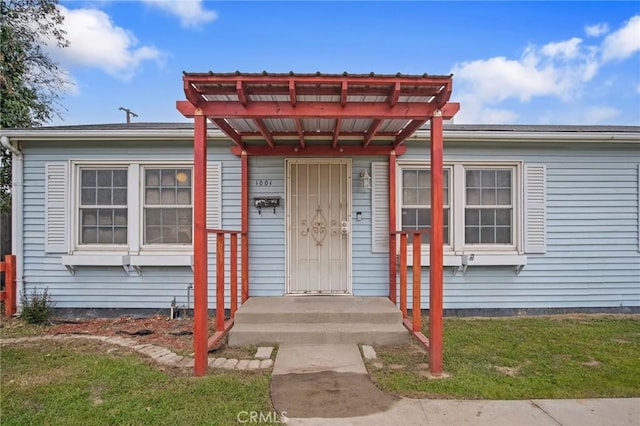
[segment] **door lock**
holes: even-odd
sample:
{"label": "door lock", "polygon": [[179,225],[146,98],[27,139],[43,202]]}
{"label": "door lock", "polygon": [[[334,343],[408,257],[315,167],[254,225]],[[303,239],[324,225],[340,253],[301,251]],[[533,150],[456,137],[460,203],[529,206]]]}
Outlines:
{"label": "door lock", "polygon": [[348,221],[342,221],[341,224],[341,234],[345,235],[349,233],[349,225]]}

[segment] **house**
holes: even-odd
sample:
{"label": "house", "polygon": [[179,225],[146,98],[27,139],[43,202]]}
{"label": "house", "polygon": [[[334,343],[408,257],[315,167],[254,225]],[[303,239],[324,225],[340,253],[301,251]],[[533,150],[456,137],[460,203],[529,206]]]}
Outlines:
{"label": "house", "polygon": [[[394,231],[406,231],[409,281],[414,263],[422,265],[422,309],[429,309],[430,234],[422,235],[422,252],[413,251],[414,231],[428,230],[432,213],[431,184],[442,187],[442,234],[430,236],[442,240],[443,309],[452,314],[589,311],[640,312],[640,126],[458,125],[437,126],[454,115],[459,106],[450,102],[451,76],[379,76],[381,75],[184,74],[186,100],[176,104],[194,123],[103,124],[2,130],[3,144],[13,150],[13,251],[16,255],[20,290],[49,288],[58,309],[87,310],[98,316],[111,311],[169,309],[174,299],[178,306],[194,306],[194,258],[207,249],[198,243],[198,200],[206,199],[206,221],[199,228],[228,232],[219,246],[213,230],[208,233],[208,308],[228,307],[252,297],[316,294],[398,297],[400,237]],[[243,282],[239,293],[216,301],[217,251],[224,247],[226,264],[222,279]],[[444,141],[441,182],[432,184],[430,144],[439,131]],[[206,168],[194,167],[194,158],[206,161]],[[206,180],[204,193],[193,187]],[[405,298],[411,310],[411,288]]]}

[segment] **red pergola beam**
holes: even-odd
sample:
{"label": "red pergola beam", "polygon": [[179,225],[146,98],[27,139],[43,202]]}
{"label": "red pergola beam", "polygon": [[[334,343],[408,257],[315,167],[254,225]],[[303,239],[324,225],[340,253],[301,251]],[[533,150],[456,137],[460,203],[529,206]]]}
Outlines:
{"label": "red pergola beam", "polygon": [[275,146],[272,135],[263,120],[255,117],[254,121],[256,124],[260,132],[264,138],[268,146],[272,148]]}
{"label": "red pergola beam", "polygon": [[[342,101],[347,102],[347,96],[388,96],[393,95],[394,86],[379,86],[373,87],[347,86],[346,82],[341,85],[302,87],[295,86],[295,83],[291,82],[295,87],[295,93],[300,96],[315,95],[340,96]],[[412,87],[401,87],[398,96],[429,97],[434,97],[443,91],[443,85],[436,86]],[[247,96],[252,95],[283,95],[287,94],[291,95],[291,87],[283,86],[248,86],[244,85],[244,90]],[[224,86],[220,87],[211,87],[207,85],[197,85],[197,93],[204,95],[232,95],[236,94],[236,88]]]}
{"label": "red pergola beam", "polygon": [[242,140],[242,136],[231,126],[223,119],[212,119],[213,123],[228,136],[237,146],[241,147],[245,146]]}
{"label": "red pergola beam", "polygon": [[[204,115],[212,118],[244,118],[248,119],[263,118],[330,118],[343,117],[355,119],[376,119],[380,118],[391,119],[425,119],[431,116],[437,108],[434,104],[414,103],[403,103],[390,107],[387,103],[375,102],[361,102],[347,103],[344,107],[336,102],[328,102],[298,103],[295,107],[288,103],[264,101],[250,103],[245,107],[237,102],[221,101],[210,101],[200,106]],[[175,106],[184,116],[190,117],[194,116],[195,106],[187,101],[178,101]]]}
{"label": "red pergola beam", "polygon": [[339,134],[340,136],[340,131],[342,124],[342,120],[339,116],[336,120],[334,130],[332,136],[332,148],[336,148],[338,142]]}
{"label": "red pergola beam", "polygon": [[394,106],[398,103],[399,98],[401,90],[401,86],[400,82],[396,81],[394,85],[393,91],[390,97],[389,98],[389,105],[393,107]]}
{"label": "red pergola beam", "polygon": [[247,146],[243,149],[239,147],[235,146],[231,148],[231,152],[235,155],[240,156],[244,150],[249,156],[350,156],[361,156],[365,155],[369,156],[374,155],[387,156],[393,151],[398,157],[406,152],[406,146],[401,146],[394,148],[388,145],[373,145],[365,149],[361,146],[342,146],[335,148],[323,145],[308,145],[303,149],[296,145],[279,145],[272,148],[262,145]]}
{"label": "red pergola beam", "polygon": [[428,121],[425,119],[423,120],[415,120],[411,122],[403,129],[396,136],[394,142],[394,146],[398,146],[404,142],[404,140],[414,133],[417,130],[424,125]]}
{"label": "red pergola beam", "polygon": [[297,101],[297,97],[295,81],[290,79],[289,84],[289,93],[290,101],[293,106],[296,106]]}
{"label": "red pergola beam", "polygon": [[363,76],[355,75],[350,76],[334,75],[291,75],[287,74],[279,75],[274,74],[260,75],[251,75],[195,73],[188,73],[183,76],[183,80],[196,84],[234,84],[238,81],[240,81],[248,85],[252,84],[267,85],[266,84],[288,86],[289,81],[294,81],[298,84],[304,84],[308,85],[321,84],[323,85],[334,84],[340,85],[343,81],[350,84],[378,86],[386,85],[392,86],[398,81],[407,86],[431,86],[444,85],[451,81],[451,75],[444,76],[428,75],[422,76],[384,75]]}
{"label": "red pergola beam", "polygon": [[[299,139],[299,143],[302,148],[305,148],[305,143],[303,126],[302,125],[301,120],[296,118],[295,121],[296,131]],[[272,134],[271,132],[272,137],[276,135],[273,131]]]}
{"label": "red pergola beam", "polygon": [[363,142],[363,148],[367,148],[373,139],[374,135],[375,136],[378,129],[382,123],[382,119],[375,119],[371,124],[368,129],[365,135]]}
{"label": "red pergola beam", "polygon": [[239,80],[236,84],[236,93],[238,97],[239,102],[244,106],[248,105],[248,100],[244,87],[243,83]]}
{"label": "red pergola beam", "polygon": [[343,108],[347,103],[348,89],[348,85],[347,81],[342,81],[341,84],[341,88],[340,93],[341,101],[340,103]]}

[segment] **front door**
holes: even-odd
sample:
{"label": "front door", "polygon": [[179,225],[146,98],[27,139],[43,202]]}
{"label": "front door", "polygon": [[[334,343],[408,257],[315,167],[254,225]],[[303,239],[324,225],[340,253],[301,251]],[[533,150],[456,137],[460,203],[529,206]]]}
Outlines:
{"label": "front door", "polygon": [[287,292],[299,294],[348,294],[351,290],[351,161],[347,159],[289,159],[287,165]]}

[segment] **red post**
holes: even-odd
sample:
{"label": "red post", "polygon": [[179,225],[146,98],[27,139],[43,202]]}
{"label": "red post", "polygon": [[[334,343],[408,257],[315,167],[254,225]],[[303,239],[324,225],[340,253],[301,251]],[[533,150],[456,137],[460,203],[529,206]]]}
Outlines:
{"label": "red post", "polygon": [[224,330],[225,315],[224,308],[224,289],[225,267],[225,234],[221,232],[216,234],[216,331],[220,331]]}
{"label": "red post", "polygon": [[241,296],[241,302],[243,303],[249,298],[249,256],[248,233],[249,224],[248,219],[248,184],[248,157],[247,153],[244,149],[241,154],[241,230],[242,234],[241,239],[241,279],[242,283]]}
{"label": "red post", "polygon": [[430,286],[429,309],[429,362],[431,375],[442,375],[443,365],[443,242],[443,129],[443,120],[440,111],[436,111],[431,118],[431,208],[432,215],[431,222],[430,253]]}
{"label": "red post", "polygon": [[5,317],[8,318],[16,313],[16,280],[15,255],[5,255]]}
{"label": "red post", "polygon": [[421,234],[417,232],[413,234],[413,290],[412,313],[412,332],[421,332]]}
{"label": "red post", "polygon": [[396,154],[394,150],[389,155],[389,233],[390,237],[389,242],[389,298],[394,304],[397,302],[396,291],[396,237],[395,233],[396,229]]}
{"label": "red post", "polygon": [[208,350],[207,346],[208,336],[208,279],[207,275],[208,261],[208,242],[206,228],[206,195],[207,129],[206,118],[198,108],[194,120],[194,177],[193,181],[194,191],[194,236],[193,240],[194,254],[194,370],[196,377],[205,375],[208,364]]}
{"label": "red post", "polygon": [[402,319],[407,318],[407,234],[403,232],[400,236],[400,304],[400,309],[402,313]]}
{"label": "red post", "polygon": [[237,309],[237,304],[238,282],[237,276],[238,274],[237,270],[238,266],[238,252],[237,254],[238,246],[238,233],[232,233],[230,237],[230,300],[230,315],[232,319]]}

